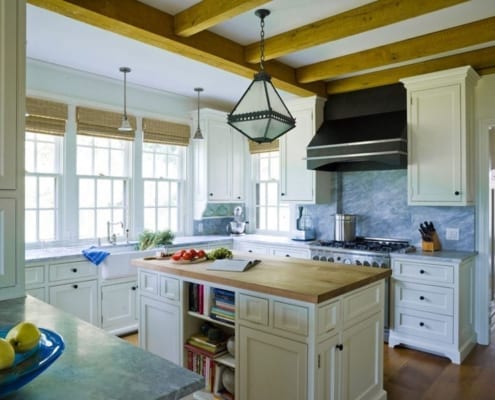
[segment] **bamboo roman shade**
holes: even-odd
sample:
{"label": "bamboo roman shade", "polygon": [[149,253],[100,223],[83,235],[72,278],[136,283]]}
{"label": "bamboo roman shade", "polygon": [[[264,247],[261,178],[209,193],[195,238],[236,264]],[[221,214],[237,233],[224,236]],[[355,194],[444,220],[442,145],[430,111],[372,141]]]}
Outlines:
{"label": "bamboo roman shade", "polygon": [[190,127],[186,125],[164,121],[153,119],[143,118],[143,128],[144,142],[163,144],[184,146],[188,146],[190,138]]}
{"label": "bamboo roman shade", "polygon": [[279,149],[279,141],[278,139],[271,142],[263,143],[257,143],[253,141],[249,140],[249,150],[250,154],[255,154],[267,152],[278,151]]}
{"label": "bamboo roman shade", "polygon": [[66,121],[68,117],[68,106],[62,103],[46,100],[27,97],[26,100],[26,113],[25,130],[29,132],[48,134],[64,136],[66,129]]}
{"label": "bamboo roman shade", "polygon": [[[122,115],[118,113],[83,107],[77,107],[77,134],[83,135],[126,140],[134,141],[134,132],[120,132],[118,129],[121,124]],[[133,129],[136,129],[136,117],[128,115],[128,119]]]}

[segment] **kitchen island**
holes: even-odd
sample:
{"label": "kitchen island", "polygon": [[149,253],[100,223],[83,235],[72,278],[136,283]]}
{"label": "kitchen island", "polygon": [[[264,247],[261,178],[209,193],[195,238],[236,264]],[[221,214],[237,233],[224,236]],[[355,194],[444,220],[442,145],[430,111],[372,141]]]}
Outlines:
{"label": "kitchen island", "polygon": [[[260,263],[244,272],[209,271],[210,261],[199,263],[176,263],[170,259],[154,260],[135,259],[132,263],[138,267],[140,315],[140,346],[181,365],[188,366],[189,354],[184,345],[191,336],[199,331],[205,321],[220,328],[228,335],[235,336],[235,358],[231,358],[227,366],[235,372],[235,399],[240,400],[276,400],[357,399],[386,399],[386,393],[383,389],[383,336],[384,280],[392,274],[389,269],[370,268],[281,257],[263,256]],[[213,309],[216,305],[218,289],[231,293],[234,303],[235,315],[229,320],[218,318]],[[225,389],[220,382],[207,389],[217,393]],[[234,253],[236,258],[251,259],[253,254]],[[223,359],[215,362],[224,367]],[[199,306],[193,300],[199,296]]]}
{"label": "kitchen island", "polygon": [[38,377],[17,391],[8,395],[3,399],[42,400],[92,400],[127,399],[131,400],[180,399],[204,386],[204,379],[198,375],[130,344],[60,310],[30,296],[0,302],[0,319],[2,326],[9,327],[23,320],[29,320],[41,327],[55,331],[63,337],[65,344],[65,349],[59,359]]}

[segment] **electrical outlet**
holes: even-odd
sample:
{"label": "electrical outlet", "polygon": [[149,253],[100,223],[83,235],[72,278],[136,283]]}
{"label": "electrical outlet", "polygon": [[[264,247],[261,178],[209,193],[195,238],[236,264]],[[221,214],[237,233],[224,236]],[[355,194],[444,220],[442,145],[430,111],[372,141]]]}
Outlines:
{"label": "electrical outlet", "polygon": [[446,239],[449,240],[459,240],[459,229],[457,228],[446,228]]}
{"label": "electrical outlet", "polygon": [[203,233],[203,223],[201,222],[199,223],[198,224],[198,233]]}

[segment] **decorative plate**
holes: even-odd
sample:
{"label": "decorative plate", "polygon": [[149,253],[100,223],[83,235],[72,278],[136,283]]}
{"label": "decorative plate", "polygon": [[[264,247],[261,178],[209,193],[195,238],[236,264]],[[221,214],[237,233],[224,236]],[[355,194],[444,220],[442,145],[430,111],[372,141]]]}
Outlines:
{"label": "decorative plate", "polygon": [[[41,332],[40,342],[38,347],[25,353],[16,353],[14,365],[11,367],[0,371],[0,397],[17,390],[38,376],[45,370],[61,355],[64,350],[65,346],[63,339],[58,333],[44,328],[39,328]],[[5,337],[11,328],[0,328],[0,337]]]}

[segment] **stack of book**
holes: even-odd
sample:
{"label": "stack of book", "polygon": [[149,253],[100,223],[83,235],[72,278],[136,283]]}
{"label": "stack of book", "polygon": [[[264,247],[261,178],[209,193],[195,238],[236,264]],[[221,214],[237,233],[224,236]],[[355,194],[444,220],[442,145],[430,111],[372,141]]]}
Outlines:
{"label": "stack of book", "polygon": [[234,292],[217,288],[213,289],[212,306],[210,312],[210,317],[217,320],[228,323],[233,324],[235,323],[235,296]]}
{"label": "stack of book", "polygon": [[206,336],[198,333],[193,335],[189,338],[184,346],[187,352],[187,368],[205,377],[205,390],[211,392],[214,390],[215,378],[217,369],[215,364],[214,359],[226,353],[226,340],[214,341],[209,340]]}

